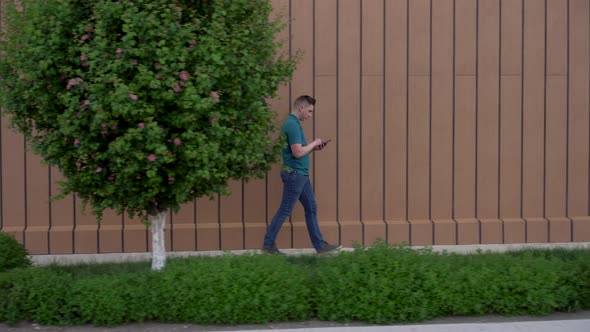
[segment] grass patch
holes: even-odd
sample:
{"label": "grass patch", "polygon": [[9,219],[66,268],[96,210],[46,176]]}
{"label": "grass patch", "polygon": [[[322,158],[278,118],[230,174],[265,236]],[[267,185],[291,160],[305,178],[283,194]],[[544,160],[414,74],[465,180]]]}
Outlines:
{"label": "grass patch", "polygon": [[443,316],[496,314],[505,315],[542,315],[557,311],[573,311],[590,308],[590,250],[530,250],[506,253],[482,253],[467,255],[436,253],[426,249],[417,250],[406,247],[390,247],[378,242],[374,247],[365,250],[360,248],[331,257],[304,256],[290,257],[259,255],[178,258],[170,259],[164,271],[152,272],[148,262],[22,268],[0,273],[0,320],[13,323],[25,319],[48,325],[75,325],[79,324],[112,325],[149,320],[203,324],[249,324],[308,320],[312,318],[337,321],[360,321],[379,324],[421,321]]}

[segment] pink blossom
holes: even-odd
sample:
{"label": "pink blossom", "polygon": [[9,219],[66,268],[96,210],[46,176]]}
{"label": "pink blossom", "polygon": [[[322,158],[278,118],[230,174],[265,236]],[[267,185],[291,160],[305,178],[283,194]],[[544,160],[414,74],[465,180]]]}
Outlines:
{"label": "pink blossom", "polygon": [[109,174],[108,180],[113,181],[115,178],[115,174],[111,174],[110,176]]}
{"label": "pink blossom", "polygon": [[74,145],[76,145],[76,146],[80,144],[80,140],[79,139],[75,139],[74,141]]}
{"label": "pink blossom", "polygon": [[173,89],[173,91],[177,93],[181,91],[181,87],[177,85],[177,87],[176,85]]}
{"label": "pink blossom", "polygon": [[183,81],[179,81],[179,86],[181,86],[181,87],[185,85],[185,82]]}
{"label": "pink blossom", "polygon": [[97,167],[95,171],[97,172],[95,173],[99,173],[103,171],[103,168],[101,167]]}
{"label": "pink blossom", "polygon": [[122,48],[118,48],[116,51],[116,54],[120,54],[124,51],[123,50]]}
{"label": "pink blossom", "polygon": [[89,35],[87,34],[85,34],[83,35],[79,38],[83,41],[87,40],[89,37]]}
{"label": "pink blossom", "polygon": [[271,98],[269,97],[264,97],[263,99],[266,105],[270,105],[271,101]]}
{"label": "pink blossom", "polygon": [[214,103],[218,103],[220,99],[220,96],[218,92],[214,91],[213,90],[210,94],[210,98],[212,99]]}
{"label": "pink blossom", "polygon": [[80,57],[80,61],[84,62],[85,60],[86,62],[87,57],[86,59],[86,55],[82,54]]}
{"label": "pink blossom", "polygon": [[138,63],[138,61],[139,60],[136,59],[132,60],[132,64],[135,65],[139,64]]}
{"label": "pink blossom", "polygon": [[103,122],[101,122],[101,127],[106,128],[107,127],[107,123]]}
{"label": "pink blossom", "polygon": [[82,106],[81,104],[81,108],[85,108],[90,105],[90,100],[84,100]]}
{"label": "pink blossom", "polygon": [[83,82],[83,79],[78,77],[79,78],[74,78],[69,80],[66,88],[69,89],[74,86],[76,86],[80,83]]}
{"label": "pink blossom", "polygon": [[155,64],[154,62],[154,67],[156,67],[157,68],[162,66],[163,65],[158,62],[156,62]]}
{"label": "pink blossom", "polygon": [[156,74],[154,77],[157,79],[160,79],[161,77],[161,75],[160,74]]}
{"label": "pink blossom", "polygon": [[193,38],[190,42],[190,48],[195,47],[197,43],[198,42],[194,39]]}
{"label": "pink blossom", "polygon": [[176,146],[178,146],[182,144],[182,142],[180,138],[175,138],[173,141]]}
{"label": "pink blossom", "polygon": [[143,129],[145,126],[146,125],[142,122],[137,125],[138,127]]}
{"label": "pink blossom", "polygon": [[175,181],[175,178],[173,177],[168,177],[168,181],[171,183]]}
{"label": "pink blossom", "polygon": [[101,131],[102,136],[103,135],[106,135],[108,132],[105,130]]}
{"label": "pink blossom", "polygon": [[115,130],[116,128],[117,130],[117,125],[115,124],[114,123],[111,127],[111,129]]}
{"label": "pink blossom", "polygon": [[157,158],[155,154],[151,154],[149,155],[148,155],[147,159],[150,161],[155,161]]}
{"label": "pink blossom", "polygon": [[189,77],[189,73],[186,71],[184,70],[180,72],[179,77],[182,80],[187,80]]}
{"label": "pink blossom", "polygon": [[134,99],[134,101],[138,99],[138,96],[134,94],[129,94],[129,96],[133,101]]}

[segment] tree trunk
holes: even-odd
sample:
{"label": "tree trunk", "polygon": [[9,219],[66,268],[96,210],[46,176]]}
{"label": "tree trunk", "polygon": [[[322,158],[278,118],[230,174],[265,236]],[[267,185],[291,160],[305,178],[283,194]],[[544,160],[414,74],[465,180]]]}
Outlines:
{"label": "tree trunk", "polygon": [[162,269],[165,265],[166,260],[165,239],[165,235],[164,230],[165,226],[165,222],[167,211],[162,211],[155,215],[149,214],[149,218],[151,223],[152,237],[152,270],[157,271]]}

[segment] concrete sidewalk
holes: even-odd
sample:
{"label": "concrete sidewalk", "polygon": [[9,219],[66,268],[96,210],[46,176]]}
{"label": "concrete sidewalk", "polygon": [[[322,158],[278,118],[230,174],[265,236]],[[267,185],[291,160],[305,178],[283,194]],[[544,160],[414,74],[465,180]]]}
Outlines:
{"label": "concrete sidewalk", "polygon": [[266,331],[281,332],[530,332],[590,332],[590,319],[581,319],[579,320],[569,320],[547,321],[495,323],[475,323],[453,324],[435,324],[396,326],[384,326],[342,327],[320,328],[286,329],[258,330],[243,330],[250,332],[262,332]]}
{"label": "concrete sidewalk", "polygon": [[[537,249],[590,249],[590,242],[579,242],[575,243],[541,243],[486,245],[446,245],[424,246],[412,246],[411,249],[420,249],[429,248],[436,252],[444,252],[462,254],[473,254],[479,251],[502,252]],[[31,255],[33,263],[40,266],[52,264],[65,265],[87,263],[113,263],[143,261],[148,261],[152,258],[150,252],[142,253],[112,253],[90,254],[66,254],[44,255]],[[261,250],[251,249],[249,250],[232,250],[222,251],[218,250],[206,251],[178,251],[167,252],[167,257],[218,256],[226,254],[242,255],[247,254],[258,254]],[[307,248],[308,249],[281,249],[282,252],[290,256],[307,255],[316,255],[315,250]],[[354,248],[346,247],[340,251],[352,251]]]}
{"label": "concrete sidewalk", "polygon": [[91,326],[93,325],[54,327],[40,325],[28,322],[20,322],[15,327],[0,323],[0,331],[5,332],[136,332],[202,332],[206,331],[261,332],[416,332],[590,332],[590,311],[581,311],[570,313],[555,313],[545,316],[516,316],[510,317],[494,315],[480,316],[466,316],[443,317],[420,323],[388,325],[371,325],[360,322],[345,323],[314,320],[299,322],[273,323],[258,325],[212,325],[178,324],[151,322],[138,323],[109,327]]}

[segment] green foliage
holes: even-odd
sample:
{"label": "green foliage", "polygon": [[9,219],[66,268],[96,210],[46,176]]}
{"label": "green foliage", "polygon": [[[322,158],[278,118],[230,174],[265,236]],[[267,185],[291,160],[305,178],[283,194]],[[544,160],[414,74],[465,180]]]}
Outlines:
{"label": "green foliage", "polygon": [[0,37],[0,106],[10,115],[11,123],[23,133],[47,163],[58,167],[64,175],[63,194],[75,193],[99,215],[106,207],[143,216],[170,208],[177,209],[180,204],[201,196],[225,192],[227,180],[262,176],[279,155],[280,145],[268,134],[275,130],[276,121],[266,102],[276,91],[280,83],[291,78],[295,60],[276,56],[279,45],[274,36],[282,27],[280,22],[269,18],[271,7],[268,0],[208,0],[194,1],[140,0],[135,1],[23,0],[7,2],[5,28]]}
{"label": "green foliage", "polygon": [[310,318],[309,289],[305,286],[306,274],[294,266],[287,264],[283,257],[259,256],[228,256],[221,258],[209,258],[190,260],[183,264],[171,265],[159,283],[160,291],[159,306],[163,321],[176,322],[193,322],[212,324],[264,323],[274,321],[304,320]]}
{"label": "green foliage", "polygon": [[110,264],[38,267],[11,270],[0,274],[0,321],[32,320],[44,324],[78,324],[113,325],[142,321],[180,322],[203,324],[246,324],[306,320],[311,318],[340,321],[359,321],[382,324],[400,322],[422,321],[442,316],[498,314],[505,315],[545,314],[556,311],[590,310],[590,251],[529,251],[505,254],[485,253],[470,255],[436,254],[430,251],[378,245],[366,250],[361,248],[332,257],[289,257],[260,255],[248,256],[198,257],[186,259],[171,259],[163,272],[152,272],[148,263]]}
{"label": "green foliage", "polygon": [[29,319],[51,325],[69,322],[74,312],[69,303],[70,293],[69,288],[74,282],[73,278],[67,274],[40,268],[29,268],[25,269],[17,269],[4,273],[0,273],[0,321],[14,322],[25,319]]}
{"label": "green foliage", "polygon": [[515,254],[480,253],[475,255],[438,254],[425,250],[415,250],[408,248],[390,248],[381,243],[367,250],[358,249],[351,253],[343,253],[319,267],[315,291],[317,310],[317,318],[325,320],[350,321],[357,320],[374,323],[385,323],[419,321],[441,316],[460,315],[480,315],[493,313],[505,315],[546,314],[555,311],[569,311],[590,307],[589,295],[590,285],[590,251],[570,252],[570,259],[565,260],[562,253],[540,255],[536,252],[526,252]]}
{"label": "green foliage", "polygon": [[274,321],[304,320],[311,318],[310,301],[310,291],[307,285],[307,274],[295,265],[289,263],[282,257],[256,256],[227,256],[214,258],[196,258],[170,261],[163,272],[152,272],[147,264],[132,264],[130,268],[123,264],[118,266],[113,264],[92,266],[31,268],[26,270],[15,270],[0,275],[0,321],[16,322],[25,319],[30,319],[43,324],[78,324],[113,325],[139,321],[156,320],[164,322],[189,322],[201,324],[219,324],[262,323]]}
{"label": "green foliage", "polygon": [[31,262],[29,258],[28,253],[22,244],[17,241],[13,235],[1,232],[0,233],[0,272],[6,271],[10,269],[21,267],[26,267],[31,265]]}

